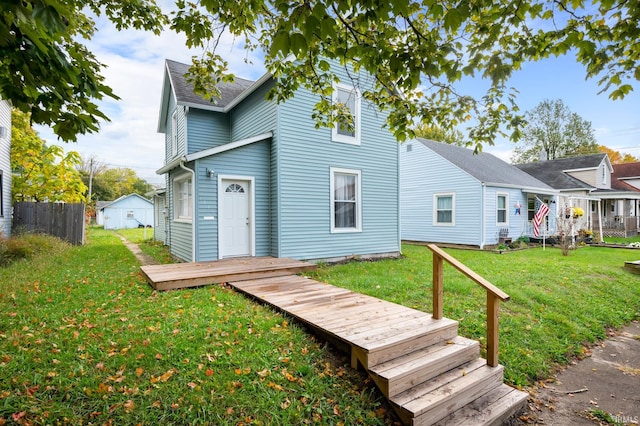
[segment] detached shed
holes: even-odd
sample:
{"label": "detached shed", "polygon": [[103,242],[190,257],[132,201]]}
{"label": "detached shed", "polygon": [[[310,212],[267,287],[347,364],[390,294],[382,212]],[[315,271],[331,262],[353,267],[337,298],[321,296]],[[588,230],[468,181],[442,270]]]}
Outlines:
{"label": "detached shed", "polygon": [[119,229],[143,227],[144,226],[152,227],[154,223],[154,212],[153,203],[149,200],[137,194],[131,194],[121,197],[110,203],[101,207],[99,211],[105,229]]}

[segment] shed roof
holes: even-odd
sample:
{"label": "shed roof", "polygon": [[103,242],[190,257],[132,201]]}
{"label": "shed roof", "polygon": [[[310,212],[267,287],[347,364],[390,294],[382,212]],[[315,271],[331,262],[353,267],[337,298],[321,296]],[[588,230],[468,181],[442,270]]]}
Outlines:
{"label": "shed roof", "polygon": [[[103,210],[104,208],[111,207],[117,204],[123,200],[133,197],[137,197],[153,206],[153,202],[146,198],[138,194],[134,193],[131,194],[125,195],[124,195],[120,197],[115,200],[108,202],[99,207],[98,205],[96,206],[98,210]],[[96,202],[99,203],[103,203],[101,202]]]}
{"label": "shed roof", "polygon": [[483,152],[475,154],[473,150],[454,145],[418,138],[416,140],[478,180],[485,183],[502,184],[513,186],[520,186],[524,188],[537,188],[543,190],[554,190],[550,186],[491,154]]}

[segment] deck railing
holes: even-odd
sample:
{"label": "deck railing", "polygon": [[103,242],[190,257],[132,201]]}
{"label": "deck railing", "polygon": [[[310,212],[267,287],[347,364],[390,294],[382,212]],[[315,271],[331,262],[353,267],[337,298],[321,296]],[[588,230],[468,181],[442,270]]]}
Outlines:
{"label": "deck railing", "polygon": [[487,333],[486,337],[487,345],[487,364],[493,367],[498,366],[498,355],[499,337],[498,328],[499,305],[500,301],[506,301],[510,298],[507,294],[473,271],[469,268],[434,244],[430,244],[426,246],[433,252],[433,319],[441,319],[443,316],[443,268],[445,260],[459,271],[486,290],[487,300],[486,312],[487,318]]}

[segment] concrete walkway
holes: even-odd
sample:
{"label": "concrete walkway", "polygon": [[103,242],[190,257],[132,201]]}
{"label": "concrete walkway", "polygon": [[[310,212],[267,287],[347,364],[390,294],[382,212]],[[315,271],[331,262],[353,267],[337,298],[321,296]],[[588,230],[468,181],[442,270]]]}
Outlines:
{"label": "concrete walkway", "polygon": [[[574,363],[559,373],[549,382],[533,391],[527,408],[517,419],[520,424],[530,424],[567,426],[599,424],[598,419],[592,417],[594,413],[608,413],[615,424],[639,424],[640,420],[640,323],[636,321],[618,331],[611,334],[609,338],[592,348],[590,356]],[[606,424],[602,418],[600,424]]]}

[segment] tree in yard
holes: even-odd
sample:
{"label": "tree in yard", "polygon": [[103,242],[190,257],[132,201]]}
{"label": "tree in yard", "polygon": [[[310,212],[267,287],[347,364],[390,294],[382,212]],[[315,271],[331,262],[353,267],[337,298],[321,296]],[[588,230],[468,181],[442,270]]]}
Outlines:
{"label": "tree in yard", "polygon": [[128,168],[105,168],[93,176],[93,199],[106,201],[109,200],[114,200],[124,195],[128,195],[134,193],[144,196],[149,190],[151,186],[149,183],[137,176],[136,172],[132,169]]}
{"label": "tree in yard", "polygon": [[590,122],[581,118],[578,114],[572,112],[559,98],[555,100],[544,100],[534,108],[526,112],[527,124],[523,131],[521,141],[515,149],[511,161],[515,163],[525,163],[537,161],[541,158],[551,160],[564,157],[568,155],[585,155],[599,152],[592,127]]}
{"label": "tree in yard", "polygon": [[601,144],[598,148],[599,152],[607,153],[609,158],[612,164],[619,164],[637,162],[640,160],[634,156],[630,154],[626,153],[624,155],[619,152],[607,147]]}
{"label": "tree in yard", "polygon": [[[344,108],[331,102],[333,84],[339,79],[329,59],[346,66],[346,72],[364,70],[373,76],[373,87],[353,79],[353,83],[363,88],[362,96],[378,108],[388,110],[388,125],[400,140],[413,136],[412,122],[416,119],[451,129],[470,122],[467,138],[477,145],[491,144],[499,133],[518,139],[522,120],[515,102],[516,91],[506,85],[512,74],[528,61],[571,53],[586,69],[587,78],[597,78],[602,90],[614,99],[622,98],[632,90],[631,81],[640,79],[640,46],[637,42],[640,13],[639,2],[627,0],[571,1],[526,0],[521,2],[480,0],[472,2],[423,0],[419,2],[355,0],[313,0],[297,2],[286,0],[218,0],[196,1],[176,0],[170,28],[186,34],[188,47],[203,48],[203,55],[195,58],[191,74],[196,90],[215,98],[217,81],[234,78],[226,74],[227,64],[217,49],[224,34],[235,36],[248,51],[263,51],[266,68],[277,81],[268,98],[280,101],[290,98],[296,89],[304,86],[320,96],[314,116],[319,125],[333,126],[345,119]],[[101,65],[79,40],[90,38],[96,27],[87,12],[106,16],[119,28],[140,28],[159,32],[167,19],[152,0],[123,1],[117,0],[32,0],[2,3],[0,10],[0,96],[12,101],[21,111],[31,111],[34,122],[53,125],[54,130],[63,140],[74,140],[77,134],[97,130],[99,120],[106,118],[94,102],[104,97],[115,97],[100,75]],[[486,92],[477,98],[460,92],[456,83],[475,76],[486,80]]]}
{"label": "tree in yard", "polygon": [[[196,90],[209,95],[216,95],[215,83],[225,74],[227,64],[216,49],[223,34],[230,33],[238,38],[248,51],[257,50],[265,52],[265,66],[276,78],[276,85],[268,96],[278,101],[289,98],[298,87],[305,87],[320,95],[315,116],[319,125],[334,126],[342,120],[340,106],[331,103],[332,85],[339,78],[328,58],[345,66],[341,73],[363,70],[373,76],[373,87],[368,87],[351,74],[353,83],[361,88],[363,98],[382,109],[387,109],[389,126],[400,140],[414,135],[412,124],[415,119],[453,130],[463,123],[470,123],[467,138],[475,144],[492,144],[496,136],[504,132],[514,139],[519,137],[522,121],[514,99],[517,91],[507,88],[508,79],[526,62],[571,53],[585,66],[587,78],[598,78],[600,86],[613,99],[622,98],[632,90],[631,81],[640,79],[640,45],[636,42],[640,7],[639,2],[603,0],[593,3],[582,0],[567,2],[532,0],[518,2],[482,0],[471,2],[425,0],[417,2],[398,1],[342,0],[293,2],[286,0],[215,0],[197,3],[178,0],[178,11],[172,17],[172,28],[186,34],[189,47],[203,47],[207,52],[193,62],[192,76]],[[473,97],[459,91],[456,83],[468,77],[480,77],[486,81],[487,90],[483,96]]]}
{"label": "tree in yard", "polygon": [[78,172],[75,167],[80,161],[80,155],[74,151],[65,153],[63,148],[55,145],[47,146],[30,125],[29,115],[15,109],[12,112],[12,142],[11,146],[12,190],[14,201],[62,201],[71,203],[84,201],[87,188],[82,181]]}
{"label": "tree in yard", "polygon": [[430,140],[462,146],[470,145],[464,139],[463,133],[457,129],[448,129],[436,126],[429,125],[425,123],[421,123],[413,129],[416,137],[418,137]]}
{"label": "tree in yard", "polygon": [[118,0],[27,0],[23,1],[4,1],[0,3],[0,97],[11,101],[12,105],[24,113],[30,113],[32,122],[51,126],[56,134],[64,141],[75,141],[78,134],[98,131],[99,121],[108,119],[95,103],[105,97],[118,98],[105,83],[100,73],[103,66],[82,42],[91,38],[96,29],[96,25],[90,14],[107,16],[118,29],[131,28],[150,30],[159,34],[167,19],[153,0],[122,1]]}

